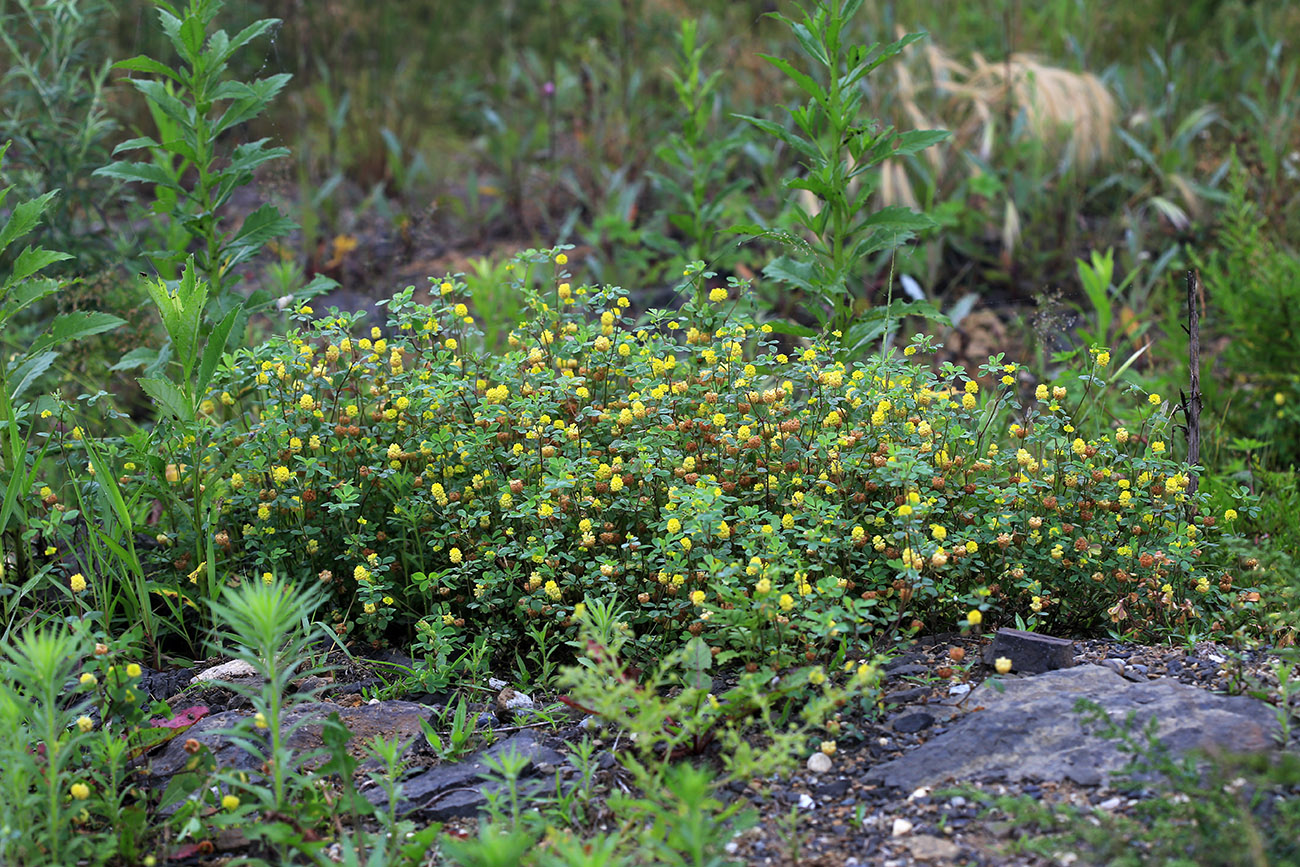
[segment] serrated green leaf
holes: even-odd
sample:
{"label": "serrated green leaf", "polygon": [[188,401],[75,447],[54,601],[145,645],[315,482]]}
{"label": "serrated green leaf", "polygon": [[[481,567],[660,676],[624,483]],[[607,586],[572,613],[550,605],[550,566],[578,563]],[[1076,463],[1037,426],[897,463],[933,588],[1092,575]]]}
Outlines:
{"label": "serrated green leaf", "polygon": [[116,146],[112,153],[115,156],[119,153],[142,148],[160,147],[159,142],[152,138],[147,136],[143,136],[127,140]]}
{"label": "serrated green leaf", "polygon": [[93,311],[78,311],[56,316],[47,332],[32,344],[31,351],[38,351],[100,333],[112,330],[125,324],[125,320],[108,313]]}
{"label": "serrated green leaf", "polygon": [[260,114],[266,106],[293,77],[286,73],[259,80],[250,85],[248,95],[232,103],[213,125],[214,135],[253,118]]}
{"label": "serrated green leaf", "polygon": [[281,23],[279,18],[269,18],[256,21],[246,27],[230,39],[224,50],[216,59],[218,63],[225,63],[234,52],[264,33],[270,28]]}
{"label": "serrated green leaf", "polygon": [[807,55],[814,60],[822,67],[830,67],[830,61],[824,48],[805,24],[787,19],[784,19]]}
{"label": "serrated green leaf", "polygon": [[183,48],[181,55],[194,66],[193,62],[202,56],[204,43],[206,38],[204,21],[199,16],[187,16],[181,26],[179,32],[180,41]]}
{"label": "serrated green leaf", "polygon": [[119,361],[109,367],[109,371],[124,371],[146,366],[156,361],[159,355],[158,351],[147,347],[136,347],[123,355]]}
{"label": "serrated green leaf", "polygon": [[8,400],[14,403],[53,363],[58,358],[58,353],[52,350],[41,352],[30,352],[25,359],[10,372]]}
{"label": "serrated green leaf", "polygon": [[[0,308],[0,323],[5,322],[16,313],[29,305],[45,298],[57,291],[62,284],[51,278],[31,278],[12,287],[12,291],[8,294],[5,305]],[[4,296],[4,292],[0,292],[0,296]]]}
{"label": "serrated green leaf", "polygon": [[230,161],[225,170],[229,172],[251,173],[263,164],[269,161],[289,156],[291,152],[286,148],[280,147],[267,149],[263,146],[270,139],[265,138],[238,146],[231,155]]}
{"label": "serrated green leaf", "polygon": [[792,285],[811,293],[816,293],[815,285],[816,277],[816,266],[811,262],[794,259],[788,256],[781,256],[769,263],[763,270],[764,275],[768,278]]}
{"label": "serrated green leaf", "polygon": [[855,322],[871,322],[882,321],[886,319],[899,320],[908,316],[917,316],[944,325],[952,325],[949,317],[941,312],[933,302],[927,299],[903,302],[895,301],[890,305],[871,308],[855,316]]}
{"label": "serrated green leaf", "polygon": [[[285,235],[297,228],[296,223],[281,213],[274,205],[267,203],[246,217],[239,231],[229,243],[230,249],[238,251],[250,249],[254,252],[268,241]],[[234,258],[240,261],[244,259],[237,252]],[[232,260],[229,268],[237,262]]]}
{"label": "serrated green leaf", "polygon": [[181,189],[171,175],[161,167],[153,163],[138,163],[116,162],[95,170],[94,175],[129,182],[147,183],[174,189]]}
{"label": "serrated green leaf", "polygon": [[14,207],[9,218],[0,230],[0,252],[6,248],[15,240],[31,232],[40,222],[42,216],[60,190],[52,190],[37,198],[21,202]]}
{"label": "serrated green leaf", "polygon": [[872,71],[888,60],[898,55],[905,48],[925,37],[925,33],[916,32],[907,34],[894,42],[880,48],[878,53],[867,66],[866,72]]}
{"label": "serrated green leaf", "polygon": [[952,134],[946,130],[914,130],[899,134],[894,138],[892,151],[895,156],[911,155],[949,138]]}
{"label": "serrated green leaf", "polygon": [[735,118],[746,121],[764,132],[789,144],[797,138],[781,125],[769,120],[741,114],[732,114]]}
{"label": "serrated green leaf", "polygon": [[831,187],[819,178],[812,176],[790,179],[785,182],[785,186],[790,189],[801,189],[809,191],[823,200],[828,199],[831,193]]}
{"label": "serrated green leaf", "polygon": [[153,400],[159,409],[183,422],[192,422],[194,418],[194,409],[186,396],[178,386],[166,379],[154,377],[142,377],[137,380],[141,387]]}
{"label": "serrated green leaf", "polygon": [[126,59],[113,64],[112,68],[138,72],[146,72],[168,78],[176,81],[180,80],[180,75],[164,64],[145,55],[139,55],[135,57]]}
{"label": "serrated green leaf", "polygon": [[193,370],[199,328],[203,312],[206,306],[207,284],[203,281],[198,281],[193,255],[186,260],[181,279],[173,292],[162,279],[146,281],[146,289],[157,307],[183,370],[184,377],[187,381]]}
{"label": "serrated green leaf", "polygon": [[38,248],[26,247],[15,261],[12,272],[8,278],[8,282],[15,284],[25,280],[46,267],[56,262],[68,260],[73,258],[70,254]]}
{"label": "serrated green leaf", "polygon": [[198,378],[195,384],[195,392],[200,395],[206,392],[208,383],[225,350],[233,327],[241,312],[241,308],[235,308],[229,312],[225,318],[214,327],[208,338],[199,369]]}
{"label": "serrated green leaf", "polygon": [[760,53],[760,57],[784,73],[811,99],[824,104],[829,97],[825,91],[816,80],[796,68],[788,61],[783,58]]}
{"label": "serrated green leaf", "polygon": [[[144,95],[150,103],[150,107],[183,128],[191,126],[190,110],[174,95],[169,90],[164,82],[156,80],[131,79],[131,84]],[[159,130],[162,139],[176,138],[175,134],[171,134],[160,125]]]}

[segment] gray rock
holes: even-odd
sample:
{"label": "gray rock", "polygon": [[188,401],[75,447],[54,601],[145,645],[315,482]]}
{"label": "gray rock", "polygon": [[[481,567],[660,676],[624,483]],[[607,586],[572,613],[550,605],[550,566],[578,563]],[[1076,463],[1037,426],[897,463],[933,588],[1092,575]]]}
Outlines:
{"label": "gray rock", "polygon": [[[502,785],[484,779],[484,775],[490,775],[489,759],[495,765],[502,755],[513,752],[525,760],[521,777],[534,776],[539,765],[564,765],[564,757],[542,744],[532,730],[523,730],[505,740],[479,751],[463,761],[439,765],[402,781],[398,814],[419,813],[422,818],[439,822],[448,818],[473,816],[486,805],[489,793],[503,790]],[[554,784],[553,780],[533,779],[520,788],[521,793],[529,793]],[[380,788],[367,792],[367,797],[375,804],[387,796]]]}
{"label": "gray rock", "polygon": [[898,716],[893,720],[891,725],[895,731],[902,733],[913,733],[921,731],[931,726],[935,721],[935,717],[929,713],[921,712],[916,712]]}
{"label": "gray rock", "polygon": [[1154,716],[1158,722],[1158,738],[1176,755],[1195,749],[1258,752],[1275,748],[1278,725],[1271,706],[1252,698],[1221,696],[1168,679],[1131,683],[1104,666],[1085,665],[1030,677],[1000,680],[1001,691],[989,684],[982,685],[967,699],[967,707],[980,708],[953,722],[946,731],[903,756],[871,769],[866,780],[909,790],[956,780],[1058,781],[1068,779],[1084,785],[1098,785],[1127,764],[1129,757],[1118,749],[1117,742],[1095,734],[1074,707],[1081,698],[1098,703],[1118,725],[1132,713],[1138,731]]}
{"label": "gray rock", "polygon": [[991,667],[1000,656],[1012,661],[1012,670],[1018,673],[1038,673],[1071,667],[1074,663],[1072,641],[1046,635],[1008,628],[998,629],[993,641],[985,651],[984,660]]}
{"label": "gray rock", "polygon": [[929,696],[931,692],[930,687],[917,687],[913,688],[897,691],[884,695],[882,701],[886,704],[905,704]]}
{"label": "gray rock", "polygon": [[950,861],[958,857],[960,853],[959,847],[951,841],[929,835],[922,834],[913,836],[904,841],[904,845],[908,848],[915,859],[922,862],[941,861]]}
{"label": "gray rock", "polygon": [[[350,731],[349,752],[360,758],[364,753],[364,743],[377,735],[405,740],[408,745],[422,734],[420,720],[432,720],[433,711],[421,705],[402,701],[387,701],[350,708],[328,703],[307,703],[290,708],[282,715],[281,730],[286,733],[286,745],[295,758],[295,766],[315,768],[327,759],[318,752],[323,748],[321,737],[324,722],[331,713],[338,713],[341,721]],[[235,711],[226,711],[203,719],[169,742],[160,753],[146,760],[143,770],[146,778],[155,782],[166,779],[183,769],[191,757],[184,749],[186,740],[193,739],[211,750],[219,767],[234,770],[255,771],[263,761],[230,740],[224,732],[247,720],[248,714]],[[258,731],[249,727],[249,734]]]}

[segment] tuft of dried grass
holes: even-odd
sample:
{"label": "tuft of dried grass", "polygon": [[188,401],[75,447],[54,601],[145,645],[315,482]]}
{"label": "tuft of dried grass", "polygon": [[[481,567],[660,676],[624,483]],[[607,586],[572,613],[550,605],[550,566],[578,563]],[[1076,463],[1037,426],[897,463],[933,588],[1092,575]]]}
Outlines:
{"label": "tuft of dried grass", "polygon": [[1107,158],[1118,113],[1115,100],[1098,77],[1088,72],[1076,72],[1046,64],[1026,54],[1017,53],[1000,62],[989,62],[977,53],[968,68],[951,62],[947,65],[955,73],[940,84],[940,90],[949,94],[979,121],[981,128],[988,130],[997,112],[1007,116],[1023,112],[1035,137],[1045,145],[1067,148],[1070,161],[1086,166]]}
{"label": "tuft of dried grass", "polygon": [[[928,39],[909,47],[896,62],[884,66],[878,74],[889,83],[873,88],[869,110],[903,129],[948,129],[953,135],[947,142],[923,152],[935,190],[952,186],[959,178],[980,172],[978,162],[964,157],[969,151],[983,163],[1012,138],[1015,118],[1026,118],[1020,133],[1032,136],[1059,167],[1087,168],[1109,157],[1119,113],[1115,98],[1097,76],[1048,64],[1026,53],[1016,53],[1001,61],[989,61],[977,52],[965,64]],[[883,164],[879,190],[880,204],[917,206],[919,199],[903,161],[891,160]],[[1005,251],[1014,250],[1022,229],[1019,211],[1009,201],[997,231]],[[810,192],[800,191],[801,205],[811,214],[820,209],[820,203]]]}
{"label": "tuft of dried grass", "polygon": [[[1028,54],[1016,53],[1001,61],[989,61],[977,52],[965,64],[929,39],[908,48],[898,62],[881,71],[895,76],[892,86],[879,90],[875,111],[888,114],[899,128],[943,128],[953,132],[948,142],[925,151],[935,189],[951,185],[961,173],[974,174],[981,170],[976,162],[962,157],[969,151],[985,162],[1011,137],[1014,119],[1024,115],[1022,134],[1032,135],[1058,166],[1085,169],[1109,157],[1119,114],[1116,100],[1097,75],[1052,66]],[[915,205],[918,199],[908,174],[896,160],[885,166],[880,191],[882,203]],[[1020,216],[1013,203],[1008,203],[999,233],[1005,251],[1013,250],[1021,232]]]}

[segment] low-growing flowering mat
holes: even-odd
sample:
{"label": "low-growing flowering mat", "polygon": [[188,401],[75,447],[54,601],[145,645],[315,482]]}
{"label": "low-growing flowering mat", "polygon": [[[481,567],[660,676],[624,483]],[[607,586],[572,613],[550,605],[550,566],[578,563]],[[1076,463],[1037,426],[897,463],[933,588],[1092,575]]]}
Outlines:
{"label": "low-growing flowering mat", "polygon": [[[278,576],[331,589],[326,615],[340,637],[375,644],[412,641],[432,658],[446,660],[476,643],[508,647],[540,629],[572,638],[591,598],[624,611],[620,626],[649,657],[691,635],[704,636],[719,660],[780,665],[895,636],[989,617],[1075,635],[1109,629],[1138,637],[1183,632],[1220,633],[1253,623],[1260,596],[1218,546],[1237,513],[1208,514],[1187,467],[1170,457],[1173,407],[1158,394],[1136,394],[1120,427],[1082,420],[1105,389],[1109,352],[1096,349],[1088,370],[1063,384],[1038,383],[1019,365],[996,356],[978,370],[920,364],[934,348],[921,334],[903,353],[847,362],[837,334],[797,346],[754,319],[740,280],[635,324],[624,318],[628,298],[618,289],[571,285],[563,255],[532,252],[516,263],[533,318],[512,333],[503,356],[475,351],[481,336],[455,277],[436,282],[433,304],[418,305],[410,288],[389,301],[387,323],[363,328],[358,315],[299,309],[301,329],[237,354],[204,407],[213,423],[203,435],[156,436],[149,454],[120,453],[113,460],[126,486],[143,485],[163,502],[164,567],[186,600],[213,596],[220,583]],[[217,504],[216,526],[196,538],[188,503],[196,495]],[[77,597],[94,604],[95,580],[73,578]],[[687,271],[685,290],[711,277],[697,265]]]}

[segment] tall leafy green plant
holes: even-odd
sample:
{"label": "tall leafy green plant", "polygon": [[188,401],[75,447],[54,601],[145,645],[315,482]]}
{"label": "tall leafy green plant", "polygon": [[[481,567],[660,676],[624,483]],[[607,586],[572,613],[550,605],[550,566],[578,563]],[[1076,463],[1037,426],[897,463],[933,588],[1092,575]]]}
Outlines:
{"label": "tall leafy green plant", "polygon": [[[667,218],[681,236],[685,261],[710,260],[716,252],[715,238],[720,222],[733,195],[748,186],[747,178],[730,178],[733,157],[744,144],[744,137],[734,131],[729,135],[715,129],[712,119],[721,72],[704,73],[704,59],[709,46],[698,38],[698,21],[686,18],[681,24],[679,39],[680,70],[667,70],[675,91],[682,119],[682,130],[671,135],[655,154],[667,171],[650,173],[658,189],[665,194],[674,210]],[[704,292],[707,286],[700,280],[697,291]]]}
{"label": "tall leafy green plant", "polygon": [[[804,250],[807,256],[782,255],[764,270],[769,278],[797,287],[814,301],[813,311],[822,324],[844,332],[846,346],[858,349],[887,329],[890,311],[858,315],[853,284],[863,278],[863,264],[871,257],[894,249],[935,224],[932,219],[905,206],[870,207],[881,176],[880,167],[887,159],[914,154],[948,137],[946,130],[901,131],[861,117],[867,75],[923,36],[915,32],[889,44],[852,45],[849,24],[862,5],[862,0],[827,0],[797,19],[771,13],[791,30],[809,62],[806,72],[784,57],[761,56],[787,76],[807,101],[788,110],[792,126],[761,118],[742,116],[751,124],[791,148],[805,169],[785,183],[786,189],[811,193],[815,207],[793,201],[788,210],[802,236],[750,225],[734,228],[739,233],[775,237]],[[941,318],[933,305],[918,301],[892,307],[892,318],[907,312]]]}
{"label": "tall leafy green plant", "polygon": [[[221,321],[240,301],[231,291],[238,281],[237,269],[254,257],[267,242],[291,233],[297,226],[269,202],[245,217],[237,229],[226,229],[227,207],[235,191],[253,181],[255,170],[269,162],[289,155],[285,147],[268,147],[266,138],[241,144],[229,152],[218,146],[222,135],[259,116],[292,77],[283,73],[245,83],[225,76],[232,55],[279,24],[279,19],[260,19],[232,36],[223,29],[212,30],[214,19],[224,4],[218,0],[191,0],[183,12],[164,0],[156,0],[160,26],[182,61],[173,67],[144,54],[115,64],[115,68],[153,76],[129,81],[147,100],[156,125],[158,137],[140,136],[121,143],[114,154],[145,150],[151,159],[137,162],[117,161],[95,173],[125,181],[153,184],[156,198],[152,211],[161,224],[164,248],[147,254],[164,279],[173,279],[191,246],[197,244],[196,264],[210,288],[213,321]],[[245,308],[249,312],[272,301],[266,292],[254,292]],[[304,294],[318,294],[331,284],[323,277],[304,288]]]}
{"label": "tall leafy green plant", "polygon": [[0,642],[0,663],[6,674],[0,681],[0,753],[6,771],[0,775],[0,864],[57,865],[75,863],[92,854],[95,841],[75,831],[74,820],[90,790],[78,773],[82,748],[90,738],[88,730],[77,725],[78,716],[89,712],[89,701],[80,697],[70,700],[63,692],[78,663],[90,653],[83,633],[60,624],[52,627],[30,625],[11,641]]}
{"label": "tall leafy green plant", "polygon": [[3,110],[0,114],[0,138],[14,140],[14,181],[23,195],[34,196],[55,188],[63,190],[46,215],[41,241],[76,253],[75,266],[80,274],[89,273],[113,260],[117,237],[104,206],[115,198],[116,185],[104,178],[95,183],[86,176],[108,158],[109,136],[117,126],[109,113],[106,95],[110,66],[104,56],[100,34],[110,8],[104,0],[16,0],[0,4],[0,61]]}
{"label": "tall leafy green plant", "polygon": [[307,701],[311,694],[294,693],[290,684],[294,679],[324,672],[312,662],[318,656],[313,644],[318,632],[310,626],[310,618],[324,599],[319,587],[298,588],[269,576],[265,579],[225,588],[219,598],[208,602],[219,628],[214,637],[215,650],[252,666],[261,676],[251,685],[231,685],[233,689],[248,698],[257,712],[257,727],[230,733],[237,744],[267,762],[268,774],[266,797],[269,805],[282,812],[293,808],[287,797],[293,784],[305,782],[294,778],[294,761],[285,744],[292,731],[310,721],[304,718],[287,728],[281,725],[284,712],[293,704]]}
{"label": "tall leafy green plant", "polygon": [[[137,380],[170,424],[178,425],[191,449],[188,475],[180,460],[168,467],[162,457],[154,460],[154,475],[167,482],[175,481],[188,487],[188,497],[175,497],[178,503],[188,502],[192,524],[196,531],[206,525],[213,503],[203,482],[202,461],[210,438],[207,434],[210,427],[200,411],[211,381],[238,320],[244,315],[243,307],[233,307],[210,329],[204,326],[203,315],[210,302],[210,286],[198,276],[195,262],[192,256],[187,262],[180,280],[173,286],[160,279],[147,282],[146,287],[163,321],[174,355],[169,363],[161,367],[157,376],[142,376]],[[208,597],[218,591],[210,532],[195,532],[195,562],[208,565],[204,577]],[[171,484],[160,486],[170,492]]]}
{"label": "tall leafy green plant", "polygon": [[[80,311],[56,316],[47,331],[31,345],[14,353],[14,347],[4,347],[0,354],[0,496],[0,564],[10,533],[20,533],[25,526],[20,496],[32,488],[45,456],[46,447],[32,450],[30,422],[35,407],[22,399],[59,357],[59,347],[71,341],[116,328],[124,321],[104,312]],[[9,273],[0,275],[0,336],[21,312],[58,292],[63,283],[40,273],[50,266],[70,258],[69,254],[26,245],[14,259]],[[15,205],[0,228],[0,257],[17,241],[36,230],[58,194],[57,190]],[[24,574],[25,546],[15,545],[20,560],[18,574]],[[13,187],[0,189],[0,212]],[[0,166],[10,145],[0,146]]]}
{"label": "tall leafy green plant", "polygon": [[1247,437],[1268,443],[1260,458],[1272,469],[1286,469],[1300,463],[1300,351],[1296,348],[1300,330],[1300,315],[1296,303],[1296,287],[1300,285],[1300,259],[1277,243],[1251,197],[1246,173],[1233,153],[1228,185],[1229,197],[1215,247],[1193,253],[1193,263],[1201,269],[1208,300],[1207,324],[1215,335],[1228,338],[1215,362],[1233,377],[1211,376],[1205,379],[1208,412],[1221,419],[1220,441],[1227,442],[1235,437]]}

